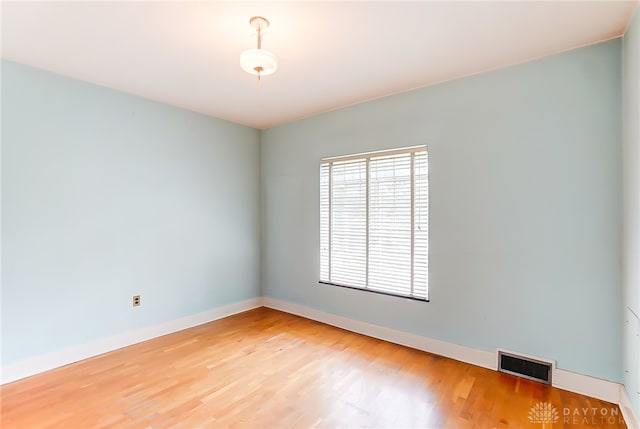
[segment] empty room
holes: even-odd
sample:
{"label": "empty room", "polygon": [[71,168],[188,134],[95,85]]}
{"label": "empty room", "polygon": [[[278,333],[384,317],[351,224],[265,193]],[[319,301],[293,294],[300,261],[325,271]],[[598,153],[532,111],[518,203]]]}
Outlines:
{"label": "empty room", "polygon": [[507,1],[113,2],[1,1],[1,256],[0,427],[33,429],[140,428],[640,428],[640,1]]}

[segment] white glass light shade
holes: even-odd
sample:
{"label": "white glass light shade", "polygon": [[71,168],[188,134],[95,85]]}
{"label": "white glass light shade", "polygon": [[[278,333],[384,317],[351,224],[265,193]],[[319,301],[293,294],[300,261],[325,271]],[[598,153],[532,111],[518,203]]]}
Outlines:
{"label": "white glass light shade", "polygon": [[264,76],[272,74],[277,70],[277,59],[275,55],[270,52],[263,49],[250,49],[243,51],[240,57],[240,65],[243,70],[250,74]]}

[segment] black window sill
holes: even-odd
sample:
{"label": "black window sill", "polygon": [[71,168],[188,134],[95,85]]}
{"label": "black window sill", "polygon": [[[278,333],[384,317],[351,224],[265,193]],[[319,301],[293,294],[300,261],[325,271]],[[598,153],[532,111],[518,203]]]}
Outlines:
{"label": "black window sill", "polygon": [[350,289],[367,292],[383,295],[410,300],[424,302],[430,302],[429,299],[420,298],[403,295],[371,289],[368,289],[351,286],[335,283],[323,281],[319,281],[319,284],[321,284],[340,287]]}

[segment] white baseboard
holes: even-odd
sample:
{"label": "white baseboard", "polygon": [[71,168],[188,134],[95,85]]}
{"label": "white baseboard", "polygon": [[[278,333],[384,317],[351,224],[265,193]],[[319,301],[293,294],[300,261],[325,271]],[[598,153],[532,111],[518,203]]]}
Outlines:
{"label": "white baseboard", "polygon": [[385,327],[344,317],[314,309],[304,306],[264,296],[263,301],[264,306],[314,320],[361,334],[432,353],[486,368],[496,370],[496,359],[493,353],[451,343]]}
{"label": "white baseboard", "polygon": [[610,381],[577,373],[557,368],[552,378],[553,386],[565,390],[617,404],[619,403],[619,394],[620,384]]}
{"label": "white baseboard", "polygon": [[[365,335],[443,356],[467,363],[497,371],[497,362],[496,353],[489,352],[430,338],[344,317],[310,308],[305,306],[267,297],[263,297],[263,306],[293,314]],[[618,404],[620,403],[620,384],[613,382],[556,368],[554,364],[554,371],[552,375],[553,386],[566,390]]]}
{"label": "white baseboard", "polygon": [[620,385],[619,395],[620,393],[619,405],[624,419],[629,429],[640,429],[640,416],[636,415],[625,387]]}
{"label": "white baseboard", "polygon": [[99,339],[88,343],[67,348],[43,355],[22,360],[2,367],[0,373],[0,383],[4,384],[72,363],[157,337],[189,328],[262,306],[262,298],[255,298],[216,308],[192,315],[150,326]]}

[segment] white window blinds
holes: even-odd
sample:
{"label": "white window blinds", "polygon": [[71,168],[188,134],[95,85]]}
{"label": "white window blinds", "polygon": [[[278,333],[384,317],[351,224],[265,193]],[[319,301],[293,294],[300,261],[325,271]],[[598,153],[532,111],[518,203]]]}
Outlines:
{"label": "white window blinds", "polygon": [[320,170],[320,282],[427,300],[428,288],[428,163],[426,146],[322,160]]}

